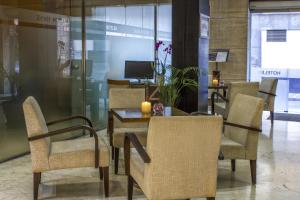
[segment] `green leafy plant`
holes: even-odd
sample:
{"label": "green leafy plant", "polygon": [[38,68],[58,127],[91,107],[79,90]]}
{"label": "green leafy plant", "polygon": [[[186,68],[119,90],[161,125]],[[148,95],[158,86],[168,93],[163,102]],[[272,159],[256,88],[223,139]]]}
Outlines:
{"label": "green leafy plant", "polygon": [[[160,98],[161,102],[166,106],[174,106],[178,105],[182,91],[186,88],[194,89],[198,89],[198,82],[192,77],[198,77],[198,67],[187,67],[182,69],[173,67],[167,63],[168,57],[172,55],[172,44],[166,44],[162,41],[158,41],[155,46],[155,50],[156,55],[155,64],[153,67],[156,77],[156,82],[159,86]],[[159,50],[163,54],[162,59],[159,59]]]}
{"label": "green leafy plant", "polygon": [[159,82],[158,84],[160,92],[160,98],[162,102],[165,106],[174,106],[178,105],[180,99],[180,95],[185,88],[196,89],[198,88],[198,82],[194,79],[190,77],[197,77],[198,75],[198,68],[196,67],[187,67],[182,69],[176,68],[172,66],[168,66],[166,70],[171,72],[168,76],[166,72],[164,75],[164,80]]}

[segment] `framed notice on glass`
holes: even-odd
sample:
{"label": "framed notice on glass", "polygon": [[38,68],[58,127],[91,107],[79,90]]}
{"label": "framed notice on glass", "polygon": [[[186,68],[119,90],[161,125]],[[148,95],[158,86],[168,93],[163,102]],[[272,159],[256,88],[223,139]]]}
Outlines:
{"label": "framed notice on glass", "polygon": [[200,16],[200,34],[201,38],[209,38],[209,16],[206,15],[201,13]]}
{"label": "framed notice on glass", "polygon": [[229,49],[211,49],[209,53],[209,62],[223,63],[228,61],[229,53]]}

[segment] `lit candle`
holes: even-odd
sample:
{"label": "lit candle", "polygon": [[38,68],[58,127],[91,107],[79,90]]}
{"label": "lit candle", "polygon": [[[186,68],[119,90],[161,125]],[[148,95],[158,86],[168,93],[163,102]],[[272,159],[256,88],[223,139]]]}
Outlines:
{"label": "lit candle", "polygon": [[213,79],[212,83],[214,87],[215,86],[219,86],[217,85],[219,84],[217,79]]}
{"label": "lit candle", "polygon": [[142,113],[147,114],[151,113],[151,103],[146,101],[144,102],[142,102],[141,107],[141,109]]}

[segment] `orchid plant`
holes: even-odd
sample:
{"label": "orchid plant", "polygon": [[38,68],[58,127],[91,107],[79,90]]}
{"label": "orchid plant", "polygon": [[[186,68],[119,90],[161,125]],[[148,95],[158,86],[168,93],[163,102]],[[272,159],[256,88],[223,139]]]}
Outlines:
{"label": "orchid plant", "polygon": [[[156,56],[156,66],[154,67],[156,75],[157,76],[165,76],[167,72],[167,66],[168,68],[167,61],[168,57],[172,55],[172,44],[166,45],[163,41],[159,41],[155,44]],[[159,59],[159,55],[158,57],[159,51],[162,51],[164,53],[163,58],[164,59]]]}
{"label": "orchid plant", "polygon": [[[160,78],[157,83],[159,88],[161,102],[166,106],[175,106],[179,103],[180,95],[184,88],[188,87],[189,88],[194,89],[198,88],[198,82],[194,79],[190,77],[198,77],[198,68],[196,67],[176,68],[171,65],[168,65],[167,62],[168,57],[172,55],[172,44],[166,45],[163,41],[158,41],[155,46],[156,52],[156,58],[157,56],[155,70],[156,76],[159,76]],[[164,56],[161,61],[158,57],[158,51],[162,49],[159,48],[163,48]]]}

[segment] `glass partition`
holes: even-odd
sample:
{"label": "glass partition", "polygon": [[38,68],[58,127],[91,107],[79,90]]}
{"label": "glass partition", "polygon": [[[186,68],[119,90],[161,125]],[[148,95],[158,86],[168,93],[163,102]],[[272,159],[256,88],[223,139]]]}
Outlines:
{"label": "glass partition", "polygon": [[[60,1],[45,0],[34,3],[19,0],[15,1],[0,1],[0,113],[0,162],[25,153],[29,152],[29,148],[22,108],[23,101],[29,96],[34,96],[38,101],[47,121],[49,121],[67,116],[80,114],[86,116],[92,120],[97,129],[102,129],[106,128],[107,111],[108,103],[107,79],[124,79],[125,60],[138,61],[154,61],[155,38],[164,41],[167,45],[171,44],[171,4],[157,4],[157,17],[155,13],[155,4],[126,5],[122,6],[106,5],[88,4],[83,10],[82,5],[83,1],[72,0]],[[76,132],[53,138],[52,140],[81,136],[83,132]],[[50,129],[55,129],[80,123],[76,121],[72,121],[55,126]],[[171,64],[171,57],[167,57],[167,63]],[[164,58],[163,50],[160,56]],[[82,30],[83,24],[86,32]],[[81,61],[85,58],[85,62]]]}
{"label": "glass partition", "polygon": [[100,7],[93,8],[92,16],[87,17],[87,58],[90,63],[87,67],[88,68],[87,79],[87,86],[89,86],[90,91],[87,90],[87,115],[102,128],[106,127],[107,100],[107,79],[124,79],[125,63],[126,60],[135,61],[154,61],[154,5],[138,5],[136,6]]}
{"label": "glass partition", "polygon": [[[38,3],[31,3],[27,1],[6,1],[3,4],[0,0],[0,67],[1,71],[0,80],[0,162],[27,152],[29,149],[22,107],[23,101],[29,96],[35,97],[39,103],[47,121],[49,121],[74,114],[82,114],[82,91],[78,90],[82,84],[80,73],[80,66],[71,66],[71,62],[75,55],[73,47],[75,34],[77,39],[81,37],[81,32],[80,28],[73,29],[71,26],[73,19],[71,16],[72,11],[65,1],[61,7],[56,1],[38,1]],[[83,133],[70,133],[62,137],[72,137]],[[67,123],[52,127],[56,128],[70,125],[70,123]],[[80,13],[76,20],[80,23],[81,18]]]}

